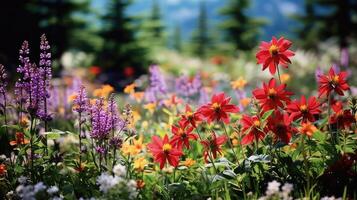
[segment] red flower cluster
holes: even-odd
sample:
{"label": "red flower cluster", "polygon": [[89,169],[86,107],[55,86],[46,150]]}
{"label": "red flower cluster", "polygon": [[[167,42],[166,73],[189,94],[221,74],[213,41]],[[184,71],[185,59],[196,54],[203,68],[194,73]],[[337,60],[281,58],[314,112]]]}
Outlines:
{"label": "red flower cluster", "polygon": [[356,122],[356,120],[354,116],[352,114],[350,110],[345,110],[344,111],[342,102],[338,101],[334,103],[333,103],[331,107],[334,112],[334,114],[330,117],[329,122],[331,124],[336,124],[337,128],[347,128],[351,127],[351,124]]}
{"label": "red flower cluster", "polygon": [[274,75],[276,71],[279,64],[286,68],[287,68],[289,63],[291,63],[290,59],[288,58],[294,56],[294,52],[289,50],[288,50],[292,44],[292,42],[281,37],[277,40],[274,36],[271,41],[267,42],[263,41],[260,45],[258,53],[256,55],[258,65],[259,64],[263,64],[263,69],[262,67],[263,72],[268,66],[269,68],[270,73]]}
{"label": "red flower cluster", "polygon": [[198,135],[192,133],[192,132],[194,129],[194,128],[184,121],[180,120],[178,126],[173,125],[172,128],[172,133],[174,134],[172,138],[172,142],[174,143],[174,146],[181,150],[184,144],[188,150],[190,148],[189,139],[196,140],[198,139]]}

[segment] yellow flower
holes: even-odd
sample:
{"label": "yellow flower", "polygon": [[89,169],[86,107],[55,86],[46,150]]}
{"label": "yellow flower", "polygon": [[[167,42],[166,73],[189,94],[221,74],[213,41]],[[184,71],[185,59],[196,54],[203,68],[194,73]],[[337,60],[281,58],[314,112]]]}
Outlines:
{"label": "yellow flower", "polygon": [[232,142],[233,146],[238,146],[239,145],[239,141],[237,139],[233,139]]}
{"label": "yellow flower", "polygon": [[129,128],[134,128],[136,123],[141,119],[141,117],[139,113],[140,112],[134,111],[131,112],[132,116],[129,126]]}
{"label": "yellow flower", "polygon": [[237,89],[243,89],[247,83],[247,81],[242,77],[240,77],[236,80],[231,82],[231,87],[236,90]]}
{"label": "yellow flower", "polygon": [[154,112],[156,107],[156,103],[148,103],[144,105],[145,110],[146,109],[151,113],[153,113]]}
{"label": "yellow flower", "polygon": [[193,166],[196,162],[196,161],[191,158],[186,158],[186,159],[183,163],[184,166],[189,167]]}
{"label": "yellow flower", "polygon": [[133,144],[131,144],[128,142],[124,143],[121,149],[123,153],[123,154],[128,155],[134,156],[138,154],[144,149],[143,138],[141,135],[138,140],[134,139],[133,140]]}
{"label": "yellow flower", "polygon": [[135,140],[134,138],[133,143],[133,144],[139,154],[144,148],[143,141],[143,137],[142,135],[138,138],[140,139]]}
{"label": "yellow flower", "polygon": [[283,83],[287,83],[290,79],[291,78],[289,74],[285,73],[284,73],[280,75],[281,82]]}
{"label": "yellow flower", "polygon": [[128,85],[124,88],[124,93],[129,94],[131,94],[135,92],[135,89],[136,85],[137,84],[133,83]]}
{"label": "yellow flower", "polygon": [[146,157],[141,157],[139,158],[134,161],[134,169],[138,170],[139,171],[144,171],[145,166],[149,163],[148,162],[145,158]]}

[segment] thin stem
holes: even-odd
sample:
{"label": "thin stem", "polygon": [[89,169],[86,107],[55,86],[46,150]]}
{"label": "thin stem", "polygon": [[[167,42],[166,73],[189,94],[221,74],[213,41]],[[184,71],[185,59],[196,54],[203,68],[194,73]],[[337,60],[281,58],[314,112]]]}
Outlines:
{"label": "thin stem", "polygon": [[31,170],[30,169],[31,173],[31,179],[33,183],[34,181],[34,164],[33,160],[34,156],[33,143],[33,129],[34,119],[32,115],[31,116],[30,132],[30,150],[31,150],[30,154]]}
{"label": "thin stem", "polygon": [[6,110],[7,104],[7,102],[6,95],[7,94],[3,93],[4,103],[3,108],[4,106],[4,117],[5,131],[7,137],[8,135],[7,120]]}
{"label": "thin stem", "polygon": [[222,125],[223,127],[228,140],[228,142],[230,146],[231,150],[232,149],[235,159],[237,163],[239,162],[236,152],[235,152],[233,144],[231,142],[229,135],[227,131],[224,123],[222,121]]}
{"label": "thin stem", "polygon": [[[216,167],[214,163],[214,161],[211,154],[210,155],[210,150],[208,153],[207,151],[210,161],[211,162],[214,169],[215,174],[217,174],[217,172],[218,172]],[[203,140],[201,136],[199,130],[198,132],[198,128],[196,128],[196,132],[197,132],[199,137],[202,142]]]}
{"label": "thin stem", "polygon": [[335,134],[333,133],[331,125],[329,121],[331,116],[331,95],[329,95],[327,96],[328,100],[328,120],[327,118],[328,127],[331,137],[332,143],[335,144]]}
{"label": "thin stem", "polygon": [[81,112],[79,112],[79,167],[81,167],[82,159],[82,154],[81,156],[82,152],[82,144],[81,129],[82,120],[81,117]]}
{"label": "thin stem", "polygon": [[276,67],[277,67],[277,71],[280,84],[282,84],[281,77],[280,76],[280,72],[278,64]]}
{"label": "thin stem", "polygon": [[304,142],[305,144],[304,137],[306,136],[302,135],[301,136],[301,143],[302,147],[303,159],[304,165],[305,175],[307,179],[307,189],[309,192],[310,188],[310,179],[309,170],[307,156],[305,150],[305,146]]}

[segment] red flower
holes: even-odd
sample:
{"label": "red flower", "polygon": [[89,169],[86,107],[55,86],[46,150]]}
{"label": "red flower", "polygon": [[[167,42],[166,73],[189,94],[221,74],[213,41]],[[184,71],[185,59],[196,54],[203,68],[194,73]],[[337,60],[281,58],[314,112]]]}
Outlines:
{"label": "red flower", "polygon": [[180,116],[182,117],[181,120],[182,121],[186,124],[190,123],[195,129],[197,125],[197,123],[198,123],[202,121],[202,117],[201,117],[200,113],[196,112],[192,112],[192,111],[191,107],[187,104],[186,103],[185,113],[182,115]]}
{"label": "red flower", "polygon": [[291,120],[286,112],[284,114],[277,110],[275,110],[274,115],[269,117],[268,120],[268,126],[269,130],[273,132],[275,134],[275,138],[287,144],[290,142],[291,137],[293,133],[297,131],[296,129],[291,126]]}
{"label": "red flower", "polygon": [[264,112],[273,109],[277,109],[278,107],[283,108],[284,106],[283,102],[287,103],[285,104],[290,103],[290,97],[293,93],[289,92],[285,90],[286,86],[287,85],[283,84],[276,86],[276,82],[274,78],[272,78],[269,82],[268,84],[264,83],[263,84],[263,88],[260,89],[260,88],[253,90],[253,94],[255,98],[259,101]]}
{"label": "red flower", "polygon": [[6,175],[4,174],[7,172],[7,168],[5,164],[0,164],[0,176]]}
{"label": "red flower", "polygon": [[307,102],[305,96],[301,96],[301,98],[302,99],[293,101],[292,103],[287,106],[288,112],[290,113],[290,117],[293,121],[302,117],[302,122],[308,122],[306,121],[314,122],[315,120],[314,114],[315,115],[322,113],[321,112],[320,108],[319,110],[320,104],[316,99],[316,97],[310,97]]}
{"label": "red flower", "polygon": [[263,131],[261,127],[263,127],[262,126],[261,122],[257,116],[253,116],[243,115],[242,119],[241,120],[242,128],[242,132],[248,132],[243,138],[241,142],[241,144],[245,145],[250,144],[255,140],[262,140],[264,137],[267,130],[264,126]]}
{"label": "red flower", "polygon": [[199,108],[198,112],[204,116],[207,120],[209,123],[216,120],[217,121],[221,121],[221,120],[225,123],[229,123],[229,117],[228,113],[235,113],[239,112],[239,108],[233,104],[229,104],[229,103],[231,99],[230,97],[225,97],[225,93],[220,93],[212,96],[211,102],[204,105]]}
{"label": "red flower", "polygon": [[125,77],[132,77],[135,73],[135,69],[133,67],[129,66],[128,66],[124,68],[123,73]]}
{"label": "red flower", "polygon": [[228,139],[225,135],[224,135],[217,137],[215,133],[213,131],[210,137],[209,137],[205,140],[201,141],[201,143],[204,147],[204,159],[207,164],[207,158],[209,155],[209,153],[212,153],[214,159],[217,158],[217,151],[220,155],[221,153],[221,145],[225,143]]}
{"label": "red flower", "polygon": [[179,162],[180,156],[183,155],[182,151],[174,147],[172,142],[170,142],[167,135],[164,136],[163,140],[159,137],[155,135],[155,136],[152,137],[152,142],[147,145],[147,146],[149,150],[152,154],[154,158],[155,162],[161,163],[160,164],[160,169],[162,169],[167,160],[169,164],[175,167],[178,166]]}
{"label": "red flower", "polygon": [[335,72],[333,69],[333,67],[331,67],[329,71],[329,74],[325,75],[319,75],[319,81],[318,79],[319,85],[319,97],[323,95],[324,94],[326,94],[326,96],[329,96],[330,92],[333,91],[342,96],[344,95],[343,91],[345,91],[349,89],[349,86],[346,81],[347,73],[348,72],[343,71],[337,74]]}
{"label": "red flower", "polygon": [[15,136],[16,140],[10,141],[10,145],[12,146],[19,145],[28,144],[30,141],[23,136],[25,136],[24,133],[20,132],[16,132]]}
{"label": "red flower", "polygon": [[192,133],[192,132],[194,128],[190,126],[182,121],[177,122],[179,123],[178,126],[173,125],[172,128],[172,132],[174,135],[171,140],[175,147],[179,148],[177,149],[182,149],[183,145],[185,145],[188,150],[190,147],[189,141],[190,139],[195,140],[197,140],[198,136],[198,135]]}
{"label": "red flower", "polygon": [[338,101],[333,104],[332,105],[332,109],[334,112],[334,114],[330,117],[329,122],[331,124],[336,124],[338,128],[342,127],[346,128],[348,128],[352,125],[351,124],[356,122],[356,121],[350,110],[343,110],[343,106],[342,102]]}
{"label": "red flower", "polygon": [[259,64],[263,64],[263,66],[262,70],[265,70],[268,66],[269,68],[270,73],[274,75],[279,64],[286,68],[288,67],[288,63],[291,63],[290,59],[288,58],[294,55],[293,51],[288,50],[292,44],[292,42],[281,37],[277,40],[274,36],[271,41],[267,42],[263,41],[260,45],[258,53],[256,55],[258,65]]}
{"label": "red flower", "polygon": [[102,70],[101,69],[99,66],[91,66],[89,70],[91,74],[96,76],[96,75],[100,74]]}

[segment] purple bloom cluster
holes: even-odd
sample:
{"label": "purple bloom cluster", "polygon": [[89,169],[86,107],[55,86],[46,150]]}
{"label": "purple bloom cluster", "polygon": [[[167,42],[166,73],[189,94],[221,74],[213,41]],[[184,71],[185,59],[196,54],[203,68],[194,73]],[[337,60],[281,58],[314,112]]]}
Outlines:
{"label": "purple bloom cluster", "polygon": [[105,99],[101,98],[96,100],[95,104],[89,107],[90,111],[89,110],[90,115],[90,119],[92,127],[91,132],[91,137],[99,140],[106,139],[108,135],[112,128],[112,126],[109,115],[105,108],[104,104],[104,100]]}
{"label": "purple bloom cluster", "polygon": [[119,116],[117,105],[116,101],[115,100],[114,95],[112,94],[109,99],[108,106],[107,110],[109,115],[109,119],[111,124],[113,136],[114,136],[114,131],[118,129],[121,130],[122,130],[124,122],[123,121]]}
{"label": "purple bloom cluster", "polygon": [[41,77],[40,88],[40,92],[42,96],[40,103],[41,104],[40,108],[38,112],[38,116],[44,121],[49,121],[51,118],[49,114],[48,115],[47,101],[50,97],[50,93],[49,91],[50,85],[50,81],[52,77],[51,63],[51,59],[50,46],[44,33],[41,37],[40,48],[40,54],[39,69],[39,73]]}
{"label": "purple bloom cluster", "polygon": [[167,86],[165,81],[165,77],[163,75],[160,71],[159,67],[157,65],[153,65],[149,67],[150,78],[149,76],[150,85],[145,92],[145,97],[147,101],[151,102],[155,102],[160,100],[167,92]]}
{"label": "purple bloom cluster", "polygon": [[4,67],[1,63],[0,65],[0,108],[4,107],[4,111],[5,111],[6,101],[6,88],[8,83],[7,82],[7,75]]}
{"label": "purple bloom cluster", "polygon": [[19,79],[15,85],[15,91],[16,101],[21,109],[26,108],[30,115],[37,117],[45,121],[49,121],[51,118],[47,111],[47,100],[50,96],[49,90],[51,77],[52,77],[51,70],[51,55],[49,52],[50,47],[46,38],[45,35],[42,35],[41,40],[40,50],[41,50],[39,67],[35,64],[30,62],[29,54],[30,52],[28,42],[24,41],[20,50],[19,51],[19,59],[20,63],[16,71],[21,75]]}
{"label": "purple bloom cluster", "polygon": [[189,77],[184,75],[176,79],[176,82],[175,87],[178,94],[184,96],[184,97],[188,97],[196,94],[199,93],[200,89],[202,85],[200,75],[198,74],[192,78]]}
{"label": "purple bloom cluster", "polygon": [[85,89],[86,88],[82,85],[79,90],[76,96],[73,101],[73,110],[78,113],[82,113],[86,111],[88,104],[89,104],[87,96]]}

